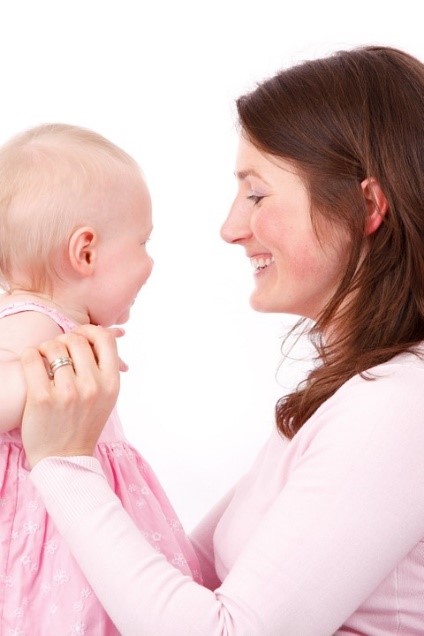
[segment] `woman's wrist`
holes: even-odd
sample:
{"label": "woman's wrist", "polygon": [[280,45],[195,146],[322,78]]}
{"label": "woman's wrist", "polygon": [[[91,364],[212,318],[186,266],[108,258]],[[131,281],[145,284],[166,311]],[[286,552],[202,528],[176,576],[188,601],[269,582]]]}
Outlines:
{"label": "woman's wrist", "polygon": [[65,532],[67,528],[101,503],[114,496],[108,484],[99,462],[95,457],[87,455],[77,456],[52,456],[41,459],[30,472],[30,479],[40,493],[47,510],[55,521],[61,532]]}

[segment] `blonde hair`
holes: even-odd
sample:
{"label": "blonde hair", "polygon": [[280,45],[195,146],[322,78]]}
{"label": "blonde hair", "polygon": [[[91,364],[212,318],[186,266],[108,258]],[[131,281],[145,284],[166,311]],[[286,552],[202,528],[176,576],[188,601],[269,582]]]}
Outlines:
{"label": "blonde hair", "polygon": [[42,125],[28,130],[14,137],[0,148],[0,284],[6,291],[23,286],[29,291],[43,291],[48,288],[55,273],[54,263],[78,223],[87,222],[87,216],[90,212],[89,194],[94,189],[112,183],[117,174],[140,172],[138,165],[126,152],[99,134],[85,128],[59,123]]}

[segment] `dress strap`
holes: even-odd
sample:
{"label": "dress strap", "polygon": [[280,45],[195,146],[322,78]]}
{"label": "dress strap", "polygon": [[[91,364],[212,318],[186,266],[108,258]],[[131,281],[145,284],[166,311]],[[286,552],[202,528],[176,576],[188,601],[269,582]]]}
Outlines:
{"label": "dress strap", "polygon": [[52,308],[46,306],[41,303],[33,301],[27,301],[25,302],[20,302],[5,306],[0,311],[0,319],[7,316],[27,311],[34,311],[46,315],[52,319],[65,333],[70,331],[76,327],[76,324],[64,315]]}

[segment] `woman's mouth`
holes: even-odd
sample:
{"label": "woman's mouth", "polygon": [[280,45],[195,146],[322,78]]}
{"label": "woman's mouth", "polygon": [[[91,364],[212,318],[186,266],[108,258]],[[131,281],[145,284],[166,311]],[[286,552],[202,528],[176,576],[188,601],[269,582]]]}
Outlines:
{"label": "woman's mouth", "polygon": [[250,260],[252,266],[254,270],[255,275],[256,274],[265,269],[269,266],[274,263],[274,257],[270,256],[268,257],[264,257],[260,256],[262,257],[251,257]]}

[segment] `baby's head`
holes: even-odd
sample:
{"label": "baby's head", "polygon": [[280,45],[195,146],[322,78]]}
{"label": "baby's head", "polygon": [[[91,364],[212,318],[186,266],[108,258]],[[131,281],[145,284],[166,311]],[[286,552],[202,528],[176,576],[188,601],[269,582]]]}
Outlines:
{"label": "baby's head", "polygon": [[[62,275],[62,266],[66,266],[69,244],[75,230],[81,227],[91,227],[102,236],[119,235],[126,211],[125,197],[135,188],[143,189],[145,196],[143,201],[149,209],[145,211],[150,215],[150,200],[139,166],[127,153],[97,133],[83,128],[64,124],[47,124],[26,131],[14,137],[0,149],[0,285],[6,290],[20,289],[37,292],[50,292],[55,278]],[[146,224],[151,225],[150,216]]]}

